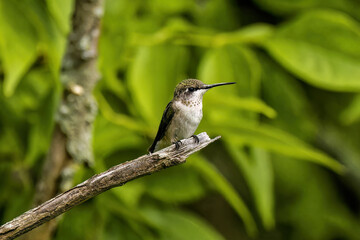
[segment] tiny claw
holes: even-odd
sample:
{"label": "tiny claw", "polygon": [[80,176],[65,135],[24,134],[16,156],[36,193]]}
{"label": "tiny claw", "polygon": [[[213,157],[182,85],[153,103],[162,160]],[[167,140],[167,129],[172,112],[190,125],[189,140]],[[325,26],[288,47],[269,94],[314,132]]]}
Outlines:
{"label": "tiny claw", "polygon": [[175,146],[175,150],[178,150],[182,144],[181,140],[174,142]]}
{"label": "tiny claw", "polygon": [[197,145],[200,141],[198,137],[199,136],[193,135],[190,137],[194,138],[195,143],[197,143]]}

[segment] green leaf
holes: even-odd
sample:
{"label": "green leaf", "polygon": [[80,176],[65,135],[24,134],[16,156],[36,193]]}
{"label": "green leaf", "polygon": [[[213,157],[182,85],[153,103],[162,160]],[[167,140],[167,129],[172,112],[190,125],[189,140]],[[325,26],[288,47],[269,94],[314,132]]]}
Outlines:
{"label": "green leaf", "polygon": [[24,144],[20,145],[24,148],[25,156],[21,158],[28,166],[33,166],[34,162],[37,160],[47,152],[50,142],[51,134],[54,122],[54,116],[58,101],[60,100],[59,92],[53,88],[52,80],[53,78],[48,68],[34,68],[25,75],[17,88],[16,94],[6,98],[2,104],[3,110],[9,113],[4,113],[4,118],[7,123],[7,128],[11,129],[13,126],[18,132],[19,138],[24,140]]}
{"label": "green leaf", "polygon": [[141,179],[134,181],[132,181],[120,187],[112,188],[110,191],[115,194],[116,197],[121,201],[123,205],[122,207],[129,208],[133,211],[139,207],[139,203],[142,197],[145,193],[147,191],[146,186],[147,185],[145,180],[139,180]]}
{"label": "green leaf", "polygon": [[94,124],[94,129],[93,133],[94,135],[93,140],[93,145],[95,157],[99,159],[105,158],[117,151],[133,147],[136,147],[143,144],[143,139],[137,135],[132,131],[128,129],[113,123],[107,120],[102,114],[98,114]]}
{"label": "green leaf", "polygon": [[71,16],[73,8],[74,2],[74,0],[64,0],[60,1],[54,0],[46,0],[47,7],[49,11],[55,20],[57,25],[61,30],[63,34],[67,34],[70,30],[71,22]]}
{"label": "green leaf", "polygon": [[[209,111],[209,114],[222,114],[229,116],[229,119],[233,119],[246,117],[250,117],[254,118],[254,112],[257,112],[261,111],[271,117],[275,116],[275,112],[270,109],[263,106],[255,105],[248,105],[248,110],[254,111],[252,112],[240,111],[238,110],[241,105],[241,99],[238,97],[256,99],[260,88],[261,67],[254,52],[249,48],[239,45],[227,45],[220,48],[215,48],[208,51],[201,61],[199,68],[199,79],[207,83],[230,82],[236,82],[235,85],[221,87],[217,89],[211,90],[204,96],[204,106],[209,98],[211,103],[211,108],[206,108],[206,106],[204,111]],[[203,114],[207,116],[208,114]]]}
{"label": "green leaf", "polygon": [[[240,46],[229,45],[219,48],[211,49],[206,53],[201,62],[199,68],[199,79],[207,83],[230,82],[237,82],[236,86],[232,87],[222,87],[221,93],[240,95],[242,97],[256,97],[259,90],[261,69],[256,57],[252,50],[246,47]],[[212,95],[207,92],[208,97]]]}
{"label": "green leaf", "polygon": [[[110,219],[109,219],[106,225],[102,235],[97,239],[112,240],[155,240],[155,238],[149,238],[144,232],[144,228],[139,228],[133,226],[129,228],[129,224],[125,224],[124,221],[122,221],[115,217],[114,217]],[[136,230],[132,229],[136,228]],[[92,239],[94,238],[89,238]]]}
{"label": "green leaf", "polygon": [[345,239],[356,239],[360,233],[360,229],[356,227],[359,223],[358,219],[349,208],[344,205],[343,198],[331,177],[327,172],[304,162],[294,161],[274,154],[274,166],[276,173],[277,188],[283,197],[282,206],[277,213],[278,218],[283,222],[294,226],[293,233],[303,239],[329,239],[329,236],[335,236]]}
{"label": "green leaf", "polygon": [[354,124],[355,122],[359,121],[360,117],[360,94],[356,95],[350,104],[344,110],[341,114],[340,116],[340,120],[343,124],[348,125]]}
{"label": "green leaf", "polygon": [[342,173],[344,169],[343,165],[338,162],[324,153],[316,149],[292,135],[280,130],[265,124],[250,124],[247,122],[229,122],[227,118],[223,119],[223,116],[212,116],[212,131],[218,131],[220,128],[224,136],[234,143],[242,145],[245,144],[263,148],[274,152],[279,153],[295,158],[311,161],[328,167],[338,173]]}
{"label": "green leaf", "polygon": [[[112,236],[111,233],[118,237],[114,239],[136,239],[153,240],[157,238],[153,236],[156,228],[153,223],[146,218],[143,214],[142,208],[138,206],[134,207],[136,205],[132,204],[128,205],[126,200],[124,205],[123,202],[119,202],[119,198],[115,198],[108,192],[103,194],[96,199],[97,207],[101,208],[101,212],[106,214],[108,217],[103,235],[108,236]],[[113,222],[116,222],[117,228],[112,227],[108,228],[109,224],[111,226]],[[115,188],[110,191],[114,193]],[[109,238],[103,237],[102,239],[107,239]],[[122,189],[125,185],[119,188]],[[123,196],[126,192],[125,189]]]}
{"label": "green leaf", "polygon": [[[18,183],[13,183],[15,184],[11,185],[12,188],[7,191],[6,190],[7,196],[6,202],[1,206],[4,206],[3,221],[3,222],[7,222],[20,215],[32,207],[31,204],[33,193],[29,188],[25,188]],[[26,177],[22,176],[25,181],[30,179],[26,179]],[[14,196],[18,196],[19,197],[14,197]]]}
{"label": "green leaf", "polygon": [[[8,100],[10,99],[4,97],[2,91],[1,84],[0,86],[0,139],[0,159],[4,159],[1,162],[6,166],[7,164],[11,166],[16,162],[22,161],[24,157],[25,153],[24,146],[21,138],[19,132],[23,133],[22,130],[23,130],[21,121],[19,119],[21,118],[21,114],[14,110]],[[5,184],[6,180],[1,183]]]}
{"label": "green leaf", "polygon": [[257,113],[261,113],[270,118],[275,118],[277,114],[276,111],[261,100],[256,98],[246,98],[238,97],[234,95],[228,95],[216,93],[215,93],[209,98],[206,97],[206,105],[211,106],[211,108],[227,108],[231,111],[240,111],[238,110],[245,111],[251,111]]}
{"label": "green leaf", "polygon": [[315,136],[317,129],[315,116],[312,107],[300,82],[298,81],[272,60],[264,54],[259,54],[259,58],[261,61],[263,71],[262,78],[262,94],[265,102],[277,111],[277,117],[268,121],[272,125],[287,131],[297,136],[302,139],[309,140]]}
{"label": "green leaf", "polygon": [[274,36],[265,43],[265,47],[273,57],[287,69],[305,81],[315,86],[335,91],[360,91],[360,43],[360,28],[358,24],[350,18],[342,13],[329,10],[318,10],[304,13],[294,20],[287,23],[280,27]]}
{"label": "green leaf", "polygon": [[274,32],[274,28],[272,25],[263,23],[256,23],[254,24],[248,25],[236,31],[231,32],[227,33],[220,33],[215,35],[212,39],[212,45],[220,47],[229,44],[260,44],[265,41],[270,37],[271,37]]}
{"label": "green leaf", "polygon": [[[41,156],[46,154],[50,145],[51,136],[55,120],[54,117],[60,98],[60,93],[57,88],[53,88],[53,78],[49,70],[49,69],[40,68],[31,70],[24,78],[18,87],[17,94],[8,100],[15,100],[15,107],[24,106],[24,110],[23,115],[30,125],[27,152],[25,158],[25,162],[31,166],[34,164],[35,160]],[[36,82],[35,85],[32,83]],[[29,110],[31,114],[28,113]]]}
{"label": "green leaf", "polygon": [[360,179],[360,161],[357,160],[360,159],[360,153],[359,149],[360,141],[360,136],[357,134],[352,134],[360,131],[360,125],[356,124],[349,126],[334,125],[329,123],[322,125],[322,129],[318,136],[319,142],[324,143],[327,149],[331,149],[331,153],[335,155],[339,160],[340,158],[347,170],[346,174],[352,176],[352,179]]}
{"label": "green leaf", "polygon": [[130,89],[133,95],[135,105],[140,115],[155,129],[159,122],[166,105],[171,100],[176,83],[179,82],[185,78],[185,71],[188,60],[188,52],[186,48],[177,46],[167,45],[157,45],[159,46],[145,47],[139,47],[133,63],[129,71],[129,76],[128,80]]}
{"label": "green leaf", "polygon": [[249,235],[252,236],[256,235],[258,231],[254,220],[249,210],[241,198],[236,191],[232,186],[221,173],[219,173],[217,169],[210,163],[200,156],[196,155],[197,156],[193,156],[193,160],[188,162],[189,166],[194,166],[210,184],[211,186],[223,196],[237,213],[243,221],[245,225],[246,230]]}
{"label": "green leaf", "polygon": [[[6,115],[4,114],[4,110],[3,110],[1,111],[0,112],[0,117],[1,115],[2,119],[0,122],[0,157],[2,160],[2,164],[6,165],[5,164],[6,161],[9,164],[17,161],[21,161],[25,155],[22,143],[20,139],[19,135],[16,130],[17,124],[10,123],[11,119],[11,118],[4,120]],[[4,104],[1,104],[2,108],[4,107]],[[1,183],[5,184],[6,180]],[[5,127],[2,126],[7,126]],[[6,159],[7,161],[4,160]]]}
{"label": "green leaf", "polygon": [[20,80],[34,61],[36,57],[37,49],[37,40],[36,31],[30,21],[26,16],[26,11],[21,7],[22,3],[15,1],[0,0],[0,51],[5,74],[3,94],[8,97],[13,94]]}
{"label": "green leaf", "polygon": [[55,122],[54,121],[55,110],[59,99],[60,94],[55,92],[50,92],[44,99],[45,104],[38,110],[37,116],[34,122],[31,126],[29,134],[28,145],[29,143],[27,154],[26,152],[25,162],[31,166],[32,166],[39,156],[44,156],[47,152],[50,145],[52,131]]}
{"label": "green leaf", "polygon": [[360,7],[359,1],[347,0],[314,0],[299,0],[295,1],[291,0],[254,0],[259,6],[267,11],[277,15],[294,15],[299,12],[304,12],[316,8],[336,9],[347,13],[360,20],[360,13],[358,10]]}
{"label": "green leaf", "polygon": [[[248,121],[256,121],[256,115],[252,115],[244,114],[244,110],[248,110],[256,112],[261,112],[270,117],[274,117],[276,113],[273,109],[267,106],[260,100],[256,100],[260,87],[261,67],[257,57],[251,49],[240,46],[225,46],[221,48],[210,50],[204,58],[199,71],[202,79],[207,82],[218,82],[235,81],[237,86],[227,88],[219,89],[217,95],[209,93],[209,97],[205,97],[205,103],[208,102],[211,107],[208,114],[210,120],[208,129],[213,129],[211,126],[211,116],[221,116],[228,121],[236,122],[238,118],[243,120],[245,116]],[[236,155],[234,159],[239,167],[241,172],[243,172],[255,199],[256,205],[264,225],[268,229],[274,226],[273,205],[272,172],[270,168],[262,168],[258,166],[269,166],[269,161],[260,154],[254,154],[251,158],[253,165],[247,164]],[[217,132],[223,132],[220,126]],[[264,178],[258,178],[260,173]],[[245,104],[247,98],[249,103]],[[254,149],[255,153],[260,152]],[[224,92],[228,94],[219,94]]]}
{"label": "green leaf", "polygon": [[191,0],[175,0],[171,1],[163,0],[153,0],[155,1],[150,1],[150,6],[149,6],[156,15],[160,12],[165,12],[168,14],[180,14],[195,7],[195,3]]}
{"label": "green leaf", "polygon": [[[26,0],[24,3],[27,9],[26,14],[34,27],[36,28],[39,39],[38,47],[40,52],[48,59],[50,69],[51,69],[54,76],[58,77],[62,59],[64,53],[65,47],[66,42],[67,32],[62,32],[59,25],[57,25],[43,1],[44,0]],[[67,21],[71,20],[70,19],[70,14],[69,9],[65,9],[65,6],[64,10],[69,12],[64,12],[64,20],[68,17]]]}
{"label": "green leaf", "polygon": [[105,223],[103,218],[98,210],[95,205],[93,201],[88,203],[78,206],[70,211],[68,211],[60,221],[55,239],[67,239],[71,240],[80,239],[99,239],[101,233]]}
{"label": "green leaf", "polygon": [[198,199],[204,195],[205,191],[202,183],[199,177],[199,174],[191,168],[182,165],[176,168],[171,168],[161,172],[155,174],[148,178],[146,182],[146,192],[151,196],[162,201],[170,203],[178,203],[194,201]]}
{"label": "green leaf", "polygon": [[150,208],[142,209],[144,216],[156,226],[158,230],[160,235],[159,239],[186,240],[192,239],[207,240],[219,240],[224,239],[218,232],[203,220],[195,215],[188,212],[182,211],[171,210]]}
{"label": "green leaf", "polygon": [[201,4],[197,4],[202,7],[196,7],[192,10],[196,12],[195,16],[197,25],[210,29],[215,29],[225,31],[229,31],[240,27],[241,23],[239,18],[239,14],[232,5],[230,1],[216,0],[208,1]]}
{"label": "green leaf", "polygon": [[136,132],[140,132],[141,134],[148,133],[146,134],[152,133],[148,126],[143,123],[140,119],[137,119],[124,113],[127,111],[122,102],[118,103],[123,99],[115,98],[116,99],[110,98],[113,96],[113,92],[106,88],[103,88],[103,85],[100,83],[96,89],[95,88],[94,94],[98,103],[101,114],[105,119],[113,124],[120,126],[122,128]]}
{"label": "green leaf", "polygon": [[[124,83],[124,77],[118,74],[125,72],[130,55],[133,58],[133,49],[129,47],[128,40],[130,35],[128,31],[128,28],[132,29],[134,15],[136,14],[137,8],[140,2],[132,1],[126,1],[105,1],[104,5],[105,9],[105,13],[102,19],[102,29],[99,38],[99,51],[98,64],[102,74],[103,78],[101,81],[104,84],[117,94],[119,97],[124,98],[127,94],[127,90]],[[131,24],[131,27],[127,26]]]}
{"label": "green leaf", "polygon": [[249,157],[241,147],[237,146],[230,141],[226,141],[226,145],[235,162],[239,168],[241,172],[243,172],[245,178],[250,187],[249,188],[253,195],[255,200],[256,206],[261,217],[262,222],[266,229],[270,229],[274,227],[275,223],[274,210],[274,196],[273,181],[274,183],[272,165],[269,153],[263,149],[259,148],[251,148]]}

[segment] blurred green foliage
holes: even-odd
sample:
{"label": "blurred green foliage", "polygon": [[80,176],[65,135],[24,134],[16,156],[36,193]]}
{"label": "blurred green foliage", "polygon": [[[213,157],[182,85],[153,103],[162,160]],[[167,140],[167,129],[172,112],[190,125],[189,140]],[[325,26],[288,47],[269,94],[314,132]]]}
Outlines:
{"label": "blurred green foliage", "polygon": [[[102,79],[94,92],[98,102],[99,112],[94,127],[94,151],[96,162],[93,169],[77,167],[74,184],[123,161],[145,154],[155,134],[164,108],[172,96],[175,85],[184,78],[198,78],[207,83],[236,81],[237,85],[210,91],[204,97],[204,118],[197,132],[206,131],[212,136],[222,135],[222,139],[200,153],[190,157],[185,165],[166,170],[111,190],[66,213],[61,219],[54,239],[247,239],[252,236],[258,239],[359,239],[360,187],[360,94],[360,3],[355,0],[255,0],[251,1],[219,0],[107,0],[102,25],[99,61]],[[61,90],[59,71],[70,27],[73,0],[24,0],[18,1],[0,0],[0,217],[2,224],[30,208],[43,160],[49,146]]]}

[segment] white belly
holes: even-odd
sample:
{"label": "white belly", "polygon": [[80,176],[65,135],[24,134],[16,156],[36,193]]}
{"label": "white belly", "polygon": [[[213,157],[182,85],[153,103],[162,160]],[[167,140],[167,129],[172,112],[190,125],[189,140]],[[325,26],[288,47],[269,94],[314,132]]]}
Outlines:
{"label": "white belly", "polygon": [[202,112],[202,103],[201,101],[194,104],[189,104],[189,106],[185,105],[180,102],[176,102],[173,107],[176,108],[176,112],[172,119],[170,124],[167,129],[164,137],[156,144],[155,151],[159,150],[172,144],[180,140],[191,137],[195,132],[197,128],[201,121],[203,115]]}
{"label": "white belly", "polygon": [[179,140],[192,136],[195,132],[197,128],[201,121],[203,115],[202,112],[202,102],[197,103],[190,106],[185,105],[180,102],[179,102],[175,104],[175,105],[178,110],[171,123],[173,131],[172,130],[173,137]]}

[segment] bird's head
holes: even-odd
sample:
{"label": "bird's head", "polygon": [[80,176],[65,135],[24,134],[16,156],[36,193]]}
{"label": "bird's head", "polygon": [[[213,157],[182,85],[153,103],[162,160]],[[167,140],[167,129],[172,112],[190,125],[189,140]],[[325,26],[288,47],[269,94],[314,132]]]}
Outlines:
{"label": "bird's head", "polygon": [[212,84],[205,84],[201,81],[196,79],[186,79],[181,82],[176,86],[174,94],[174,99],[179,100],[193,101],[197,101],[201,100],[205,92],[214,87],[232,84],[235,84],[235,82],[222,83]]}

